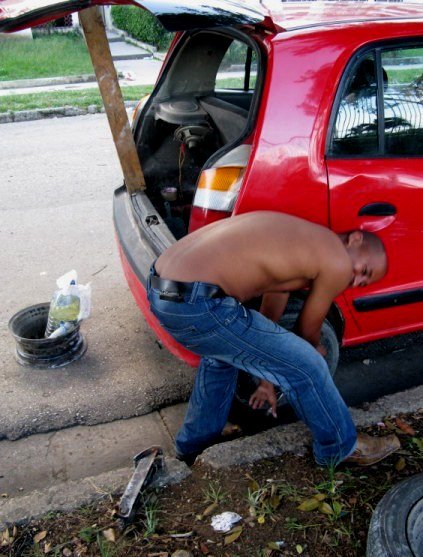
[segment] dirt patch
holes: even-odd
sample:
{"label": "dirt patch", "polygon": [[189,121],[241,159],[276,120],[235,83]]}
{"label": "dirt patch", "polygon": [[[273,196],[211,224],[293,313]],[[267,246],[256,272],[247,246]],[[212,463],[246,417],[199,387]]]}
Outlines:
{"label": "dirt patch", "polygon": [[[38,556],[45,555],[121,557],[127,556],[170,557],[177,549],[191,552],[183,555],[218,557],[300,555],[326,557],[340,555],[348,557],[365,555],[367,532],[371,515],[376,505],[391,486],[410,476],[423,471],[423,412],[392,417],[365,431],[371,434],[383,435],[395,430],[401,439],[402,450],[380,463],[368,468],[339,467],[335,470],[317,467],[310,454],[305,457],[291,455],[262,461],[246,466],[217,471],[200,464],[194,466],[190,477],[178,485],[149,494],[145,501],[144,510],[130,528],[121,533],[116,526],[115,514],[119,498],[108,496],[101,503],[67,514],[50,514],[23,527],[11,527],[0,535],[0,554],[12,556]],[[211,517],[225,511],[237,512],[242,518],[229,533],[220,533],[212,530]]]}

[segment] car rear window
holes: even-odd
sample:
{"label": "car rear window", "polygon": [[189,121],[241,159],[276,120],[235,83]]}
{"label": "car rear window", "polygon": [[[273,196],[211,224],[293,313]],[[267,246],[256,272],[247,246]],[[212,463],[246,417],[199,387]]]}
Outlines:
{"label": "car rear window", "polygon": [[247,91],[255,88],[257,73],[257,53],[244,43],[238,40],[234,40],[226,52],[223,58],[216,76],[215,89],[234,89]]}

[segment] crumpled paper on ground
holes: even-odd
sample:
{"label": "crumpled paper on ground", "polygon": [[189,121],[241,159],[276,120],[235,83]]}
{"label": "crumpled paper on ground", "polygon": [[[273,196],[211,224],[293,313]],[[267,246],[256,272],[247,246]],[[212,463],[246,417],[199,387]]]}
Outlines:
{"label": "crumpled paper on ground", "polygon": [[234,524],[240,521],[242,518],[240,515],[234,512],[227,511],[220,514],[213,516],[211,520],[211,524],[214,530],[220,532],[227,532],[231,530]]}

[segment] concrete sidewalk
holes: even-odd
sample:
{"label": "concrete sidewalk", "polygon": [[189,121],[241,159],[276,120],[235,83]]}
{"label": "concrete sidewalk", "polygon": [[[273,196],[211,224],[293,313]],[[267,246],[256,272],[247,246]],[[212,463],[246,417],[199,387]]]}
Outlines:
{"label": "concrete sidewalk", "polygon": [[[171,458],[173,454],[173,440],[184,414],[186,405],[182,404],[139,418],[91,427],[78,427],[48,435],[39,435],[18,441],[1,443],[0,460],[0,491],[6,495],[0,500],[0,531],[9,525],[37,518],[51,511],[69,511],[83,505],[89,504],[111,493],[121,494],[129,480],[133,469],[130,463],[130,457],[151,445],[161,445],[167,457],[167,471],[158,478],[161,486],[179,482],[191,473],[187,466]],[[199,461],[215,469],[247,464],[265,458],[282,457],[288,453],[302,455],[310,449],[311,439],[306,427],[299,422],[288,425],[279,426],[256,435],[222,443],[209,448],[199,457]],[[372,404],[365,410],[351,409],[355,423],[361,427],[371,426],[388,416],[420,410],[423,393],[423,385],[408,391],[384,397]]]}

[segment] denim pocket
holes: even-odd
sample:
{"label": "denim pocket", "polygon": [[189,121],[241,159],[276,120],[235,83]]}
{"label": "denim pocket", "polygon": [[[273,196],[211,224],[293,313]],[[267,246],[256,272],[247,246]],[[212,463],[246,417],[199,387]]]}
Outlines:
{"label": "denim pocket", "polygon": [[219,324],[227,326],[229,325],[239,317],[241,316],[245,316],[244,313],[245,308],[233,297],[227,297],[221,298],[213,299],[209,301],[210,307],[210,311]]}
{"label": "denim pocket", "polygon": [[196,327],[192,325],[182,328],[174,328],[170,327],[163,323],[160,323],[163,328],[173,337],[178,341],[191,336],[200,334]]}

